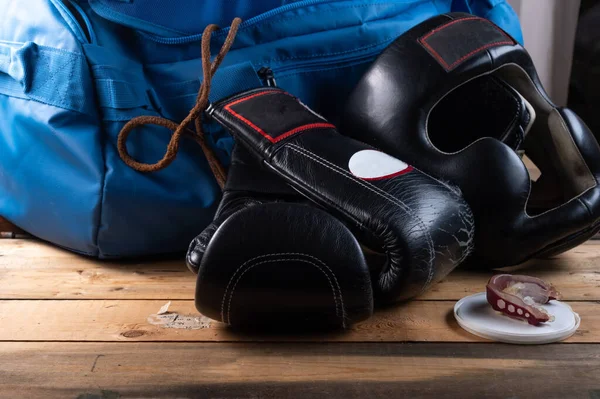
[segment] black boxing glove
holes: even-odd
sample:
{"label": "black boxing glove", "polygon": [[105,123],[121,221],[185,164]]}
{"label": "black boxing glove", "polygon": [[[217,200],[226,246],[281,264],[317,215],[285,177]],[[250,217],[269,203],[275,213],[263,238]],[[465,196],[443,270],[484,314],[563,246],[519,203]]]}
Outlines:
{"label": "black boxing glove", "polygon": [[404,163],[360,142],[340,135],[333,126],[289,94],[277,88],[260,88],[243,93],[212,105],[207,113],[233,133],[239,145],[245,145],[274,172],[298,191],[336,216],[348,226],[363,245],[386,255],[387,261],[377,269],[372,268],[372,278],[376,299],[382,302],[393,302],[414,297],[445,276],[471,252],[473,232],[473,220],[470,210],[457,190],[419,171]]}
{"label": "black boxing glove", "polygon": [[291,328],[328,328],[345,327],[369,317],[373,311],[373,297],[369,271],[359,244],[349,230],[337,219],[312,205],[271,172],[265,170],[256,159],[252,159],[244,148],[236,145],[233,152],[224,194],[214,220],[190,245],[187,256],[188,267],[198,274],[195,301],[197,309],[206,316],[238,327],[249,328],[282,327]]}

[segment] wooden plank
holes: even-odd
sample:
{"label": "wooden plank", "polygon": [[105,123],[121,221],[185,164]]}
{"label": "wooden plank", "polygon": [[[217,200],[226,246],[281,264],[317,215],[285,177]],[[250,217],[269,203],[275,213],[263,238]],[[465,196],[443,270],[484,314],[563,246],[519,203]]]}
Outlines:
{"label": "wooden plank", "polygon": [[[0,341],[206,341],[324,341],[367,342],[385,341],[390,342],[486,342],[462,330],[455,321],[453,314],[454,301],[414,301],[406,304],[378,310],[373,317],[345,331],[315,334],[265,334],[237,332],[218,322],[210,322],[210,327],[197,330],[169,328],[150,323],[149,317],[157,312],[165,302],[156,300],[5,300],[0,302]],[[582,323],[578,332],[567,341],[574,343],[585,343],[600,342],[600,304],[595,302],[572,302],[573,310],[581,315]],[[192,301],[173,301],[168,311],[178,314],[180,323],[188,316],[199,317]]]}
{"label": "wooden plank", "polygon": [[518,266],[499,269],[493,271],[461,268],[457,269],[441,282],[434,286],[418,299],[443,300],[457,300],[467,295],[484,291],[487,281],[493,274],[503,272],[517,274],[524,274],[538,277],[555,285],[563,295],[564,300],[573,301],[592,300],[596,301],[600,300],[600,242],[596,241],[590,241],[570,251],[550,259],[535,259]]}
{"label": "wooden plank", "polygon": [[105,399],[115,398],[313,398],[325,396],[335,398],[410,397],[445,398],[597,398],[600,391],[600,380],[596,372],[600,369],[600,345],[515,346],[495,344],[486,345],[474,344],[289,344],[251,344],[139,343],[126,345],[113,343],[55,343],[51,345],[36,343],[0,343],[0,397]]}
{"label": "wooden plank", "polygon": [[[196,277],[185,266],[183,257],[172,259],[157,258],[132,261],[104,262],[77,255],[36,240],[0,240],[0,299],[193,299]],[[555,283],[563,294],[566,300],[600,300],[600,273],[597,268],[600,263],[600,242],[590,242],[553,259],[531,261],[521,266],[518,272],[533,275]],[[493,272],[459,269],[441,283],[434,286],[419,299],[430,300],[457,300],[467,295],[483,291],[486,283]]]}
{"label": "wooden plank", "polygon": [[104,261],[78,255],[37,240],[0,240],[0,298],[5,299],[29,298],[36,299],[85,299],[192,299],[194,295],[196,276],[187,269],[183,257],[176,259],[158,257],[134,260]]}

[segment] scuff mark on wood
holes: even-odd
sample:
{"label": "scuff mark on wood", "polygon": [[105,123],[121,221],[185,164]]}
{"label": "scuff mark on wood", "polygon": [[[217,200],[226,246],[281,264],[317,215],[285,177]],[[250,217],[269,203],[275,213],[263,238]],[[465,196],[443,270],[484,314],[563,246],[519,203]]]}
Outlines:
{"label": "scuff mark on wood", "polygon": [[160,315],[169,313],[168,310],[171,304],[171,300],[161,307],[157,313],[157,315]]}
{"label": "scuff mark on wood", "polygon": [[94,372],[95,368],[99,358],[105,356],[102,354],[98,354],[100,355],[97,355],[94,361],[90,371],[93,372]]}
{"label": "scuff mark on wood", "polygon": [[190,315],[181,315],[177,313],[170,313],[165,314],[153,314],[149,316],[147,320],[150,324],[159,326],[165,328],[185,329],[192,330],[209,328],[212,320],[205,316],[199,315],[200,316]]}

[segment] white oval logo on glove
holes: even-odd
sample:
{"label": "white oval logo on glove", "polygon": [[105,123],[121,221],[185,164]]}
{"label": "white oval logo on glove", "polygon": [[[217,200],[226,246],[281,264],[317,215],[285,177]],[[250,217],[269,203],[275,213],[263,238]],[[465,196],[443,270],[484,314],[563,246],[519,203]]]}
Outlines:
{"label": "white oval logo on glove", "polygon": [[385,153],[374,150],[363,150],[356,153],[350,158],[348,166],[351,173],[355,176],[365,180],[380,180],[392,178],[409,172],[413,169],[410,165]]}

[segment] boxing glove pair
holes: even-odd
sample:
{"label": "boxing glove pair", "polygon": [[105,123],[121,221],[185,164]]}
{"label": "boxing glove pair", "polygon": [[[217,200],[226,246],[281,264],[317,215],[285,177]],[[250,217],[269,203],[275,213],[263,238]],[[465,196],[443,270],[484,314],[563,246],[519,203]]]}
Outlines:
{"label": "boxing glove pair", "polygon": [[430,176],[403,162],[359,141],[340,135],[335,127],[291,95],[277,88],[261,88],[239,94],[212,105],[206,113],[232,133],[236,142],[224,195],[213,223],[191,243],[187,258],[188,267],[198,272],[196,306],[202,314],[235,326],[298,325],[346,327],[371,315],[374,303],[391,303],[415,297],[445,276],[471,253],[474,231],[471,211],[456,188]]}
{"label": "boxing glove pair", "polygon": [[[329,124],[290,95],[276,89],[258,89],[217,103],[211,110],[212,117],[232,132],[240,147],[252,153],[242,157],[257,165],[257,175],[242,177],[252,169],[247,165],[230,171],[228,188],[214,223],[191,246],[187,262],[199,271],[196,303],[199,310],[209,316],[233,324],[276,322],[281,318],[344,326],[369,316],[373,301],[387,303],[412,298],[449,272],[470,253],[475,222],[475,264],[485,267],[501,267],[520,263],[532,257],[555,255],[579,244],[600,230],[600,146],[585,124],[572,111],[555,106],[544,91],[529,55],[516,41],[491,22],[467,14],[451,13],[423,21],[391,44],[372,65],[349,98],[341,125],[344,138]],[[521,158],[524,152],[541,170],[540,178],[531,178]],[[457,185],[473,210],[475,220],[456,189],[445,182]],[[384,262],[364,261],[364,254],[374,254]],[[309,260],[331,274],[322,273]]]}

